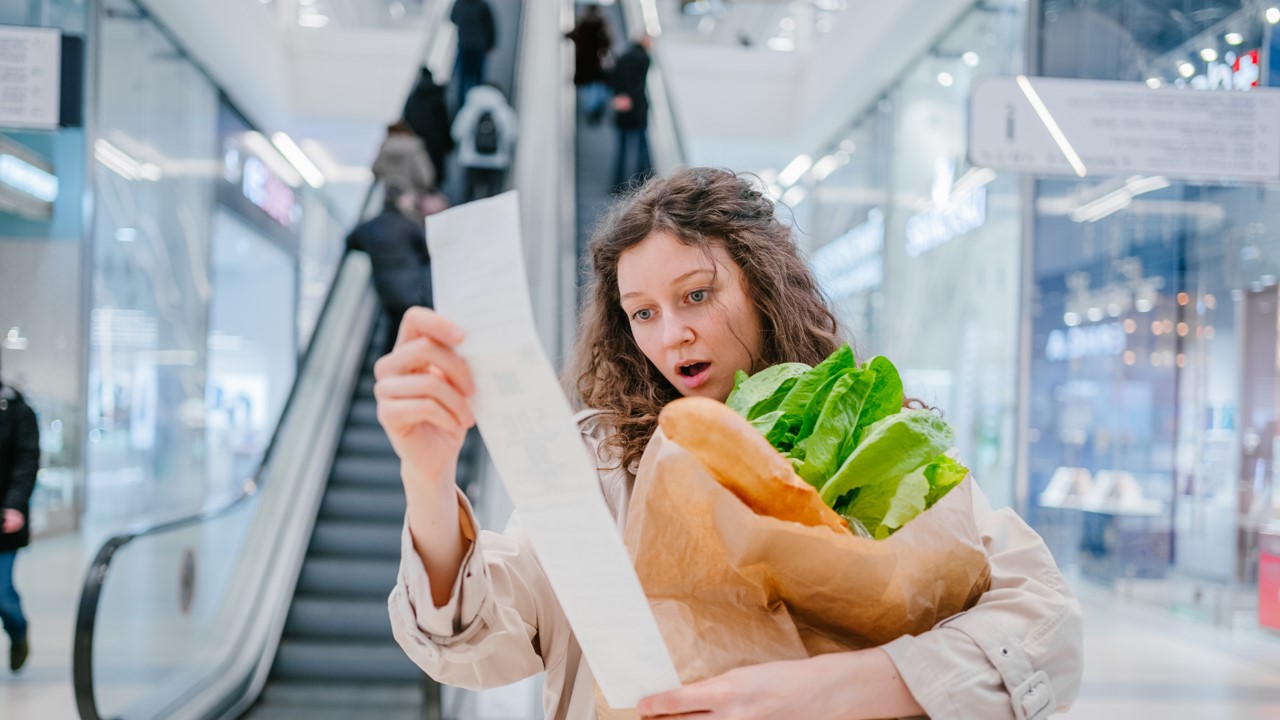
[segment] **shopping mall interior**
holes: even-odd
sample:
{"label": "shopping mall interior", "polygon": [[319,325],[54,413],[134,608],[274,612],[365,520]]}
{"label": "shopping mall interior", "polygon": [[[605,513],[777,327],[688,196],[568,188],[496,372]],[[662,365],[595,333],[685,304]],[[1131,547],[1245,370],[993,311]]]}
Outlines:
{"label": "shopping mall interior", "polygon": [[[1280,719],[1280,3],[1271,0],[369,0],[0,0],[0,504],[5,512],[1,548],[0,717],[17,720],[375,718],[511,720],[596,718],[591,688],[551,651],[546,606],[512,618],[531,644],[532,670],[484,649],[485,612],[517,612],[503,558],[478,561],[489,594],[469,600],[465,583],[452,631],[398,627],[397,602],[414,603],[413,471],[389,428],[385,355],[407,307],[460,296],[439,249],[458,227],[496,227],[516,207],[525,276],[493,296],[527,295],[535,341],[510,352],[519,364],[565,373],[569,404],[586,407],[569,369],[590,322],[596,251],[637,196],[691,168],[720,168],[770,206],[858,359],[890,358],[908,395],[949,426],[950,452],[1005,521],[1029,529],[1083,633],[1018,637],[1030,680],[979,654],[926,689],[890,649],[905,688],[932,718]],[[610,661],[579,602],[607,600],[572,586],[530,496],[493,440],[542,430],[491,424],[478,406],[456,461],[463,538],[491,540],[522,515],[574,633],[607,701]],[[992,676],[999,714],[967,704],[972,677]],[[467,683],[427,671],[440,652],[474,668]],[[481,232],[466,251],[482,285],[494,256]],[[1036,644],[1066,643],[1071,661],[1040,669]],[[6,423],[29,406],[31,463]],[[414,245],[387,256],[376,248],[392,225]],[[1010,589],[988,534],[992,596]],[[733,718],[798,717],[753,705]],[[732,628],[704,626],[698,640],[712,646]],[[390,300],[407,282],[417,300]]]}

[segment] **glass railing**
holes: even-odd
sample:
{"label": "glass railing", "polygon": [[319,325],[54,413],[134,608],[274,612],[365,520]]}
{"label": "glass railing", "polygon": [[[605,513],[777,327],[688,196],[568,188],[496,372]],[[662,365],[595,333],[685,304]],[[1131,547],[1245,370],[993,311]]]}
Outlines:
{"label": "glass railing", "polygon": [[344,259],[262,465],[237,498],[199,514],[119,534],[106,542],[87,571],[77,618],[73,656],[73,679],[78,709],[83,720],[176,717],[216,717],[257,694],[273,659],[274,638],[279,637],[333,456],[316,448],[335,448],[377,310],[368,256],[350,252]]}

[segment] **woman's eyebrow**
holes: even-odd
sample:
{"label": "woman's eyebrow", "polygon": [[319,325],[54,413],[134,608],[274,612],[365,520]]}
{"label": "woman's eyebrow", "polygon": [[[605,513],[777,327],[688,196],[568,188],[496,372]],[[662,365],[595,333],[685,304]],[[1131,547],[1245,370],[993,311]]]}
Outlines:
{"label": "woman's eyebrow", "polygon": [[[668,285],[673,286],[678,285],[692,277],[701,273],[713,273],[714,271],[708,268],[699,268],[685,273],[669,282]],[[620,301],[624,301],[630,298],[643,295],[641,292],[635,291],[624,294],[619,297]]]}

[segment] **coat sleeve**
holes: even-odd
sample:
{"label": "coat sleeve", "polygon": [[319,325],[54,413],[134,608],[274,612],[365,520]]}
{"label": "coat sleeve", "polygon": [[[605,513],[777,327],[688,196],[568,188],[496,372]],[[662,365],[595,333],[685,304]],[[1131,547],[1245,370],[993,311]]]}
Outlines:
{"label": "coat sleeve", "polygon": [[987,720],[1040,720],[1070,707],[1079,692],[1082,670],[1083,623],[1080,604],[1069,590],[1043,540],[1010,509],[993,510],[975,484],[975,510],[990,564],[991,586],[974,607],[948,619],[918,637],[905,636],[884,646],[914,697],[933,720],[980,718]]}
{"label": "coat sleeve", "polygon": [[547,643],[567,631],[553,594],[526,536],[515,523],[502,534],[480,531],[466,498],[459,492],[460,516],[463,534],[472,540],[447,604],[437,608],[431,598],[428,574],[413,546],[407,521],[402,536],[402,558],[398,582],[388,600],[394,637],[411,659],[437,682],[474,690],[485,689],[513,683],[543,671]]}
{"label": "coat sleeve", "polygon": [[4,509],[15,509],[22,513],[25,517],[29,515],[29,502],[34,490],[40,460],[39,431],[36,415],[29,405],[20,402],[20,414],[17,420],[12,450],[13,467],[10,485],[4,500]]}
{"label": "coat sleeve", "polygon": [[426,191],[435,187],[436,183],[436,172],[424,145],[420,141],[415,143],[416,149],[413,155],[413,180],[416,188]]}

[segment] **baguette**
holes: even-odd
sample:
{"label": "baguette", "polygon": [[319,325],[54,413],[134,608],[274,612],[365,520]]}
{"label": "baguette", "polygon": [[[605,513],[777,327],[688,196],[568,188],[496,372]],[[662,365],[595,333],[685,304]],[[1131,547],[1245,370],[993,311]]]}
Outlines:
{"label": "baguette", "polygon": [[826,527],[843,535],[849,532],[844,520],[824,503],[815,489],[796,475],[789,461],[773,448],[763,435],[745,419],[724,404],[708,398],[689,397],[675,400],[664,407],[659,416],[659,424],[666,437],[692,454],[719,483],[732,492],[756,513],[806,525]]}

